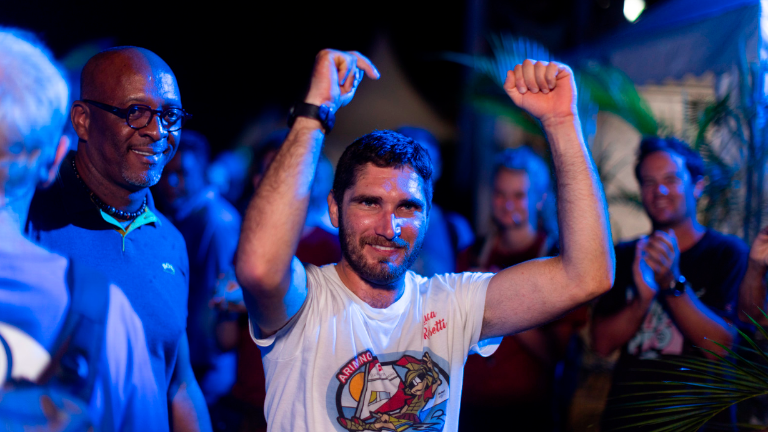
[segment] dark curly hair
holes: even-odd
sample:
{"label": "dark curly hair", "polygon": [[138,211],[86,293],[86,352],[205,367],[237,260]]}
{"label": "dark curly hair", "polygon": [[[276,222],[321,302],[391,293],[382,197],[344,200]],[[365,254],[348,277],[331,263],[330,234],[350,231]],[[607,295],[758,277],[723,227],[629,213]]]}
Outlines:
{"label": "dark curly hair", "polygon": [[385,168],[400,168],[407,166],[411,168],[422,178],[425,197],[427,201],[427,208],[431,208],[433,189],[431,180],[432,174],[432,164],[428,152],[414,140],[391,130],[382,130],[373,132],[359,138],[346,148],[337,165],[333,186],[333,197],[338,205],[342,206],[344,193],[354,185],[360,172],[367,163],[371,163],[378,167]]}

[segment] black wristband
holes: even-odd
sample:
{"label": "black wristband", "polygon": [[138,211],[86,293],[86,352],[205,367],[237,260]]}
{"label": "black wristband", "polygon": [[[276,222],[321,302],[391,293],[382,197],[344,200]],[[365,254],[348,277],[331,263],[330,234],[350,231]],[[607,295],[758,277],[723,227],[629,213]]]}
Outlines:
{"label": "black wristband", "polygon": [[289,111],[288,126],[292,127],[297,117],[306,117],[317,120],[319,121],[324,129],[326,134],[332,130],[335,122],[335,116],[327,106],[323,105],[319,106],[306,103],[300,102],[293,105]]}

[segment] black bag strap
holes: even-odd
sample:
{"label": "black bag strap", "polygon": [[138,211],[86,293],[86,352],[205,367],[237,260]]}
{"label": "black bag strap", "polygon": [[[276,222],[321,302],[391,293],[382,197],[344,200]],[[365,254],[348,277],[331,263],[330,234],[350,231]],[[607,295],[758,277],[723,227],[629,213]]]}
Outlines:
{"label": "black bag strap", "polygon": [[69,393],[86,402],[90,401],[97,375],[106,333],[106,324],[109,305],[109,280],[99,272],[80,265],[70,258],[68,268],[67,281],[70,297],[69,311],[52,351],[51,365],[39,383],[43,384],[51,379],[68,389]]}
{"label": "black bag strap", "polygon": [[7,368],[5,375],[0,379],[0,383],[6,382],[10,381],[12,377],[13,361],[12,354],[9,346],[7,342],[0,333],[0,346],[3,350],[3,354],[5,355]]}

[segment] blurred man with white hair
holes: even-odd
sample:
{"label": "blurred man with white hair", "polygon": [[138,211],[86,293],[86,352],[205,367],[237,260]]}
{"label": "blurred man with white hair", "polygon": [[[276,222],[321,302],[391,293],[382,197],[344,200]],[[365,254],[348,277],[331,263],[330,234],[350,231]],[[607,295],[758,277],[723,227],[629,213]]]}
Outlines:
{"label": "blurred man with white hair", "polygon": [[[14,421],[17,412],[2,409],[3,404],[13,403],[12,398],[22,398],[17,385],[21,382],[46,383],[45,370],[57,368],[59,347],[70,345],[80,330],[74,330],[63,344],[60,336],[72,310],[99,306],[76,301],[73,286],[82,286],[76,275],[94,275],[87,271],[72,271],[81,266],[62,256],[51,253],[29,241],[22,232],[36,188],[54,180],[58,167],[68,150],[69,142],[62,134],[67,112],[68,90],[66,83],[44,46],[25,32],[0,27],[0,342],[6,349],[0,349],[0,427]],[[153,378],[142,324],[120,288],[110,284],[104,334],[92,365],[79,365],[78,373],[94,376],[94,381],[86,393],[92,396],[83,405],[89,405],[92,422],[97,430],[139,430],[163,421],[165,406]],[[61,430],[72,426],[73,416],[60,415],[67,406],[42,406],[49,427]],[[18,417],[17,422],[31,427],[29,420]]]}

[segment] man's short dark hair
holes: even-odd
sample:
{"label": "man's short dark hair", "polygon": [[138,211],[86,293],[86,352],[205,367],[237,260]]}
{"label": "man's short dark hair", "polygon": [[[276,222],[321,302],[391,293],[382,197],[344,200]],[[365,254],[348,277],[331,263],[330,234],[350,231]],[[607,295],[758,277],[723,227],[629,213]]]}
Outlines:
{"label": "man's short dark hair", "polygon": [[691,177],[693,184],[705,175],[705,169],[704,162],[700,155],[687,144],[679,139],[672,137],[661,138],[659,137],[644,137],[641,142],[639,147],[635,169],[635,173],[638,183],[642,183],[640,172],[641,165],[645,158],[652,153],[659,151],[667,151],[678,155],[684,159],[686,167]]}
{"label": "man's short dark hair", "polygon": [[431,180],[432,174],[432,164],[427,151],[414,140],[396,132],[388,130],[376,131],[359,138],[346,148],[338,163],[333,184],[333,197],[338,205],[342,206],[344,193],[354,185],[360,172],[366,164],[370,163],[381,168],[401,168],[407,166],[411,168],[422,178],[425,197],[427,202],[427,208],[431,208],[433,189]]}
{"label": "man's short dark hair", "polygon": [[179,144],[179,150],[194,155],[201,167],[207,167],[210,159],[210,146],[206,137],[197,131],[191,130],[183,130]]}

